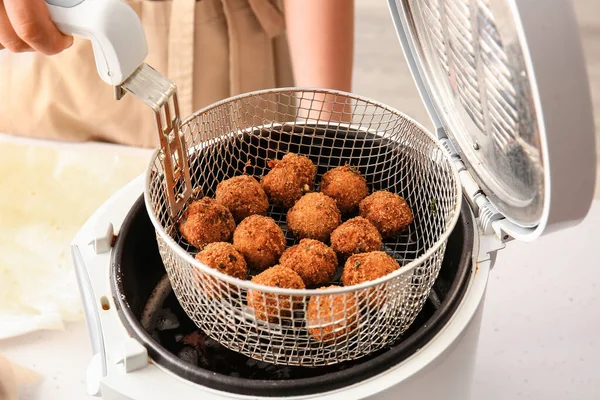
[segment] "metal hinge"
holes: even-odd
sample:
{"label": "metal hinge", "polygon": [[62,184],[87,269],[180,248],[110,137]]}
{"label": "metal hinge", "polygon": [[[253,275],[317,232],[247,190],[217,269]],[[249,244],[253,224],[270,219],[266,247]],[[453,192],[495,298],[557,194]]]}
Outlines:
{"label": "metal hinge", "polygon": [[438,136],[443,147],[449,152],[450,156],[458,171],[463,192],[469,202],[477,220],[480,230],[483,235],[489,235],[494,234],[503,243],[513,239],[501,229],[499,222],[505,218],[503,214],[493,205],[474,179],[452,143],[446,136],[442,137],[438,128]]}

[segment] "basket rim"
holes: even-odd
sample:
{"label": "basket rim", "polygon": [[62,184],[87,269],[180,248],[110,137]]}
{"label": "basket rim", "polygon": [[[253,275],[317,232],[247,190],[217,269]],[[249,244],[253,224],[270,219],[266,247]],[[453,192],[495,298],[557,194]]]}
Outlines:
{"label": "basket rim", "polygon": [[183,120],[181,124],[183,126],[200,115],[225,104],[238,100],[266,94],[289,92],[293,93],[302,92],[307,92],[338,95],[365,102],[386,110],[403,118],[419,129],[434,142],[450,166],[456,183],[456,201],[452,218],[447,225],[445,230],[434,244],[429,247],[425,253],[391,273],[377,279],[350,286],[343,286],[312,289],[293,289],[272,287],[255,283],[250,280],[241,279],[230,276],[208,266],[197,260],[168,234],[160,223],[152,206],[149,195],[151,171],[161,149],[156,147],[149,160],[145,178],[144,200],[149,217],[157,233],[170,249],[189,264],[205,273],[218,279],[246,290],[253,290],[280,295],[313,296],[337,295],[361,291],[385,283],[401,276],[407,275],[437,252],[441,246],[445,245],[459,218],[463,199],[463,192],[459,173],[448,150],[440,144],[438,139],[421,124],[410,116],[392,107],[372,99],[353,93],[329,89],[302,87],[282,87],[284,88],[265,89],[243,93],[211,104],[198,110]]}

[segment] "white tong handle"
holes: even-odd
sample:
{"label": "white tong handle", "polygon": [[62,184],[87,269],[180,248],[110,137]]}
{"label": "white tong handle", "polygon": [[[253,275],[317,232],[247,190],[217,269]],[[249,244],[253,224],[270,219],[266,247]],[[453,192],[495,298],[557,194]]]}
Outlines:
{"label": "white tong handle", "polygon": [[91,40],[98,73],[104,82],[114,86],[121,85],[144,61],[148,52],[146,38],[141,22],[133,9],[120,0],[45,0],[48,6],[51,19],[64,34],[80,36]]}

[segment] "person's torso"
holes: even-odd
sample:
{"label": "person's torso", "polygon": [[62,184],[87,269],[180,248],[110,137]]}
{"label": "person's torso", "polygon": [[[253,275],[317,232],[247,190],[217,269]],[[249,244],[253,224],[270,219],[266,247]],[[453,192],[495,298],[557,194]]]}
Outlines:
{"label": "person's torso", "polygon": [[[147,37],[149,52],[146,62],[176,83],[182,118],[200,108],[235,94],[267,88],[294,85],[285,36],[283,32],[283,13],[271,0],[134,0],[128,2],[140,16]],[[105,141],[153,148],[159,142],[152,110],[130,95],[118,101],[114,99],[114,88],[103,82],[97,74],[90,42],[77,37],[72,47],[58,55],[50,57],[35,53],[22,54],[0,53],[0,132],[16,135],[70,141]]]}

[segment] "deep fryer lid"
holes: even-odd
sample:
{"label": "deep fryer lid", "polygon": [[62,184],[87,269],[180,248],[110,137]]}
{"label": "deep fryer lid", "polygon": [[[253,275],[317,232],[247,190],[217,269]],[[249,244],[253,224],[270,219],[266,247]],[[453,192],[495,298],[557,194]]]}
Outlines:
{"label": "deep fryer lid", "polygon": [[484,194],[503,231],[517,239],[532,240],[543,234],[577,223],[587,214],[593,197],[596,164],[593,117],[587,77],[577,23],[570,0],[547,0],[540,2],[525,0],[387,0],[402,47],[425,105],[441,139],[448,139],[447,146],[458,155],[469,173],[463,180],[469,196]]}

